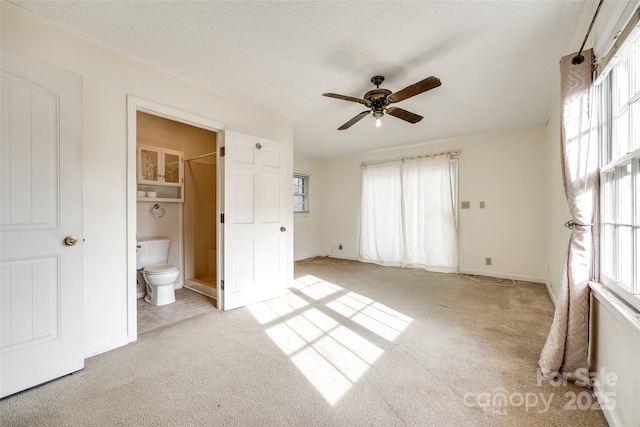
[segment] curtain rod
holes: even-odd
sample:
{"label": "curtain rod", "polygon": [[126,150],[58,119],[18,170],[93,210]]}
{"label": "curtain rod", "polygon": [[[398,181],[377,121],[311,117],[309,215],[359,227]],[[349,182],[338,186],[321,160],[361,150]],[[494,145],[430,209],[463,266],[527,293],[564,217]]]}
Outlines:
{"label": "curtain rod", "polygon": [[455,151],[453,152],[444,152],[433,154],[413,156],[411,157],[404,157],[399,159],[391,160],[386,160],[370,162],[364,162],[360,164],[361,167],[368,166],[377,165],[386,163],[390,163],[394,162],[411,160],[423,158],[431,158],[439,156],[448,155],[452,157],[456,157],[460,155],[461,151]]}
{"label": "curtain rod", "polygon": [[579,51],[577,55],[572,58],[572,65],[578,65],[583,63],[585,58],[582,54],[582,52],[589,36],[594,24],[604,0],[600,0],[600,1],[594,15],[590,25],[581,46]]}
{"label": "curtain rod", "polygon": [[201,155],[185,160],[186,161],[188,162],[189,161],[206,157],[211,156],[216,154],[218,153],[214,151],[214,152],[209,153]]}

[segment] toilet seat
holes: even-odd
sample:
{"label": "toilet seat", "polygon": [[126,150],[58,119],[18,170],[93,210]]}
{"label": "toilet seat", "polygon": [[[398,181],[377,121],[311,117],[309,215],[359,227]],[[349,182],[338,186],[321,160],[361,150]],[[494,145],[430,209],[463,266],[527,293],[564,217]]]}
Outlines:
{"label": "toilet seat", "polygon": [[151,266],[143,268],[143,274],[152,275],[158,275],[163,274],[174,273],[179,271],[177,267],[172,265],[164,264],[159,265]]}

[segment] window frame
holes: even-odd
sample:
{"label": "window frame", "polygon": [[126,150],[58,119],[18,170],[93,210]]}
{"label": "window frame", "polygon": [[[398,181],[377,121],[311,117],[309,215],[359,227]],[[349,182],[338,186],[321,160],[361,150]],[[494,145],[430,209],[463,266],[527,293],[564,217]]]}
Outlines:
{"label": "window frame", "polygon": [[[618,51],[615,61],[595,84],[594,96],[597,102],[594,110],[597,117],[597,134],[600,146],[600,195],[599,218],[600,282],[612,291],[628,304],[640,311],[640,271],[638,266],[640,259],[640,31],[636,30],[628,39],[628,43]],[[621,232],[627,232],[630,228],[630,237],[624,242]],[[625,264],[632,271],[621,270]],[[626,257],[626,262],[622,261],[621,256]]]}
{"label": "window frame", "polygon": [[303,172],[295,171],[293,173],[293,179],[295,180],[297,178],[303,179],[303,192],[296,192],[295,187],[296,185],[294,181],[293,185],[293,197],[299,196],[303,198],[304,204],[303,208],[306,208],[306,210],[296,210],[296,205],[294,201],[293,206],[293,210],[294,214],[311,214],[310,203],[310,182],[311,174]]}

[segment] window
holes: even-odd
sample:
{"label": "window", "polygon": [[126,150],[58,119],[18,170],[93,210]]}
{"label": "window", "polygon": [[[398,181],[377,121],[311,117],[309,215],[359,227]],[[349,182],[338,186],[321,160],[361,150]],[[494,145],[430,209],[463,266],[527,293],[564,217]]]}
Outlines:
{"label": "window", "polygon": [[640,30],[627,39],[626,48],[619,50],[616,61],[611,70],[597,84],[595,93],[596,109],[599,124],[601,180],[600,239],[601,282],[614,290],[620,296],[635,307],[640,308],[640,202]]}
{"label": "window", "polygon": [[299,213],[309,213],[309,184],[310,176],[308,175],[298,173],[294,173],[293,178],[293,200],[294,212]]}

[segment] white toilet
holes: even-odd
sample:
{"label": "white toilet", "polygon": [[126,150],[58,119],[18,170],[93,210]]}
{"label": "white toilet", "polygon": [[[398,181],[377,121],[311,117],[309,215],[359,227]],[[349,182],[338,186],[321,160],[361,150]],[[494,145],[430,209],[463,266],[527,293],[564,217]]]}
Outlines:
{"label": "white toilet", "polygon": [[146,292],[145,301],[153,305],[160,306],[170,304],[175,302],[175,295],[174,284],[179,275],[179,269],[175,266],[167,264],[170,244],[170,240],[165,237],[154,237],[150,238],[141,238],[137,240],[137,270],[142,273],[143,278],[146,285]]}

